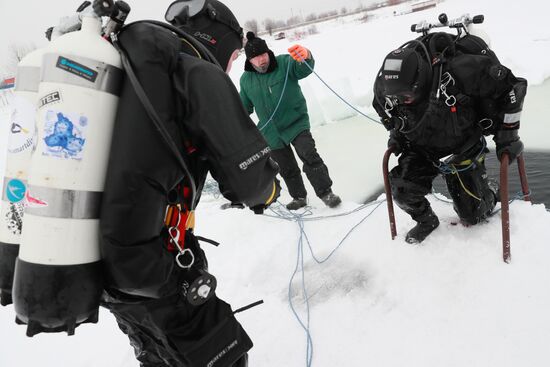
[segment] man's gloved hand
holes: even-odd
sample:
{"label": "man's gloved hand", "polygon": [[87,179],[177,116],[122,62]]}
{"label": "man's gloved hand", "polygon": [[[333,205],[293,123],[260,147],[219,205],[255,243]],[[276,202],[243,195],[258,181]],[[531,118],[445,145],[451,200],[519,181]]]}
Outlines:
{"label": "man's gloved hand", "polygon": [[294,45],[287,49],[291,57],[295,60],[299,62],[303,62],[305,60],[309,58],[310,53],[308,49],[300,45]]}
{"label": "man's gloved hand", "polygon": [[494,140],[496,144],[496,154],[500,162],[504,153],[508,153],[509,159],[510,164],[517,159],[518,156],[523,152],[524,146],[518,134],[518,129],[508,130],[505,129],[497,131],[494,137]]}
{"label": "man's gloved hand", "polygon": [[521,155],[524,149],[524,146],[521,140],[518,137],[518,140],[506,143],[507,144],[497,144],[496,148],[498,160],[501,161],[503,154],[507,153],[509,157],[509,164],[515,161],[519,155]]}
{"label": "man's gloved hand", "polygon": [[262,204],[251,207],[250,209],[254,211],[255,214],[263,214],[264,210],[270,205],[277,200],[280,195],[281,188],[279,180],[276,177],[273,182],[273,189],[272,194],[268,199],[265,204]]}
{"label": "man's gloved hand", "polygon": [[395,132],[395,130],[390,131],[390,136],[387,144],[388,148],[393,146],[393,154],[397,156],[402,153],[403,148],[402,145],[401,139],[398,138]]}

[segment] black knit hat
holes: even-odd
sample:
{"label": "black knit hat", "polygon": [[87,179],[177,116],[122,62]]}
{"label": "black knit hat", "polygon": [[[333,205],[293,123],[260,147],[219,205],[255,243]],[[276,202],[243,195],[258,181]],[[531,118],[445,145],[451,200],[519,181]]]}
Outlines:
{"label": "black knit hat", "polygon": [[[182,6],[181,14],[167,20],[174,25],[185,30],[195,37],[210,50],[222,67],[225,69],[233,52],[238,49],[242,49],[243,37],[243,30],[236,18],[229,8],[219,1],[215,0],[205,0],[202,10],[195,14],[189,14],[189,10]],[[191,8],[195,1],[191,0],[179,0],[172,4],[171,6],[177,3],[183,5],[189,3]]]}
{"label": "black knit hat", "polygon": [[246,34],[247,42],[245,45],[245,52],[247,60],[263,54],[270,51],[265,41],[265,40],[255,36],[254,32],[249,32]]}

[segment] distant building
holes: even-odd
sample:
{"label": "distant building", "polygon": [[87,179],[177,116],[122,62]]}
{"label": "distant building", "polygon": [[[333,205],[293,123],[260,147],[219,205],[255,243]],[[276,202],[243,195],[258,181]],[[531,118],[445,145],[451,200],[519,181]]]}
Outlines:
{"label": "distant building", "polygon": [[287,38],[286,37],[285,32],[281,32],[277,33],[274,37],[275,40],[279,40]]}
{"label": "distant building", "polygon": [[412,12],[416,12],[424,10],[435,7],[439,1],[435,0],[421,0],[423,1],[419,1],[411,3],[411,6]]}

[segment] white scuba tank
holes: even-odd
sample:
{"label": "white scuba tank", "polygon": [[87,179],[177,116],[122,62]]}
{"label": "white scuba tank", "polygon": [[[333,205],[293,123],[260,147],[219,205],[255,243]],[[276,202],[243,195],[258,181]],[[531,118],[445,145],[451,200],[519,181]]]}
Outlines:
{"label": "white scuba tank", "polygon": [[83,17],[81,30],[63,35],[51,43],[44,52],[40,84],[38,89],[37,144],[29,169],[27,204],[19,254],[15,272],[13,299],[19,322],[28,324],[27,335],[31,336],[43,331],[66,331],[71,335],[79,324],[86,322],[97,322],[99,299],[102,289],[99,243],[99,211],[108,160],[112,131],[123,73],[119,54],[111,44],[101,37],[101,20],[92,14]]}
{"label": "white scuba tank", "polygon": [[0,304],[5,305],[10,304],[15,262],[19,251],[19,245],[26,199],[28,171],[32,151],[36,143],[36,127],[35,120],[38,88],[40,80],[40,70],[44,49],[37,49],[24,57],[18,64],[15,81],[15,89],[10,102],[10,109],[6,126],[4,131],[8,134],[8,141],[5,172],[3,177],[2,196],[0,220]]}

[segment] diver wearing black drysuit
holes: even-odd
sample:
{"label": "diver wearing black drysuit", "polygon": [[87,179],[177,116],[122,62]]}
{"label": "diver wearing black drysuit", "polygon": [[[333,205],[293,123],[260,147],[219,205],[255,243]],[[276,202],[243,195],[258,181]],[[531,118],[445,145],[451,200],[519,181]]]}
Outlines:
{"label": "diver wearing black drysuit", "polygon": [[[203,365],[243,367],[247,365],[247,351],[252,345],[247,335],[232,315],[231,307],[214,295],[202,305],[192,305],[186,299],[189,272],[176,264],[174,246],[170,243],[165,222],[167,206],[189,207],[189,179],[194,179],[199,196],[209,171],[219,184],[221,193],[230,200],[242,202],[259,212],[277,198],[280,188],[275,178],[279,168],[271,158],[267,144],[242,105],[237,91],[229,78],[220,67],[199,58],[200,54],[194,46],[162,27],[140,22],[129,25],[120,32],[119,38],[150,101],[184,157],[193,177],[187,177],[156,129],[128,79],[124,82],[115,125],[100,222],[102,255],[105,268],[105,290],[102,304],[114,314],[122,331],[128,335],[140,364],[145,367],[168,366],[173,367]],[[190,23],[188,30],[200,25],[201,42],[208,35],[218,42],[209,42],[211,52],[226,70],[242,45],[242,30],[231,12],[217,0],[211,0],[206,3],[217,15],[198,14],[196,23]],[[185,234],[185,247],[193,251],[195,258],[194,268],[206,269],[206,259],[191,228]]]}
{"label": "diver wearing black drysuit", "polygon": [[[421,39],[423,46],[416,40],[403,47],[392,52],[387,56],[375,82],[373,106],[390,132],[389,146],[393,146],[395,155],[400,155],[397,166],[390,171],[392,194],[398,206],[410,215],[418,224],[407,233],[406,241],[410,243],[420,243],[439,225],[439,221],[425,196],[431,192],[433,179],[440,173],[444,175],[448,189],[454,203],[454,208],[463,224],[474,225],[491,215],[498,198],[498,184],[487,179],[484,158],[488,151],[484,135],[494,134],[499,161],[504,152],[508,153],[511,163],[523,150],[523,145],[518,135],[521,111],[527,88],[527,80],[515,77],[509,69],[500,64],[496,56],[482,39],[473,35],[467,35],[457,40],[449,34],[441,32],[430,34]],[[430,62],[425,59],[428,53]]]}

